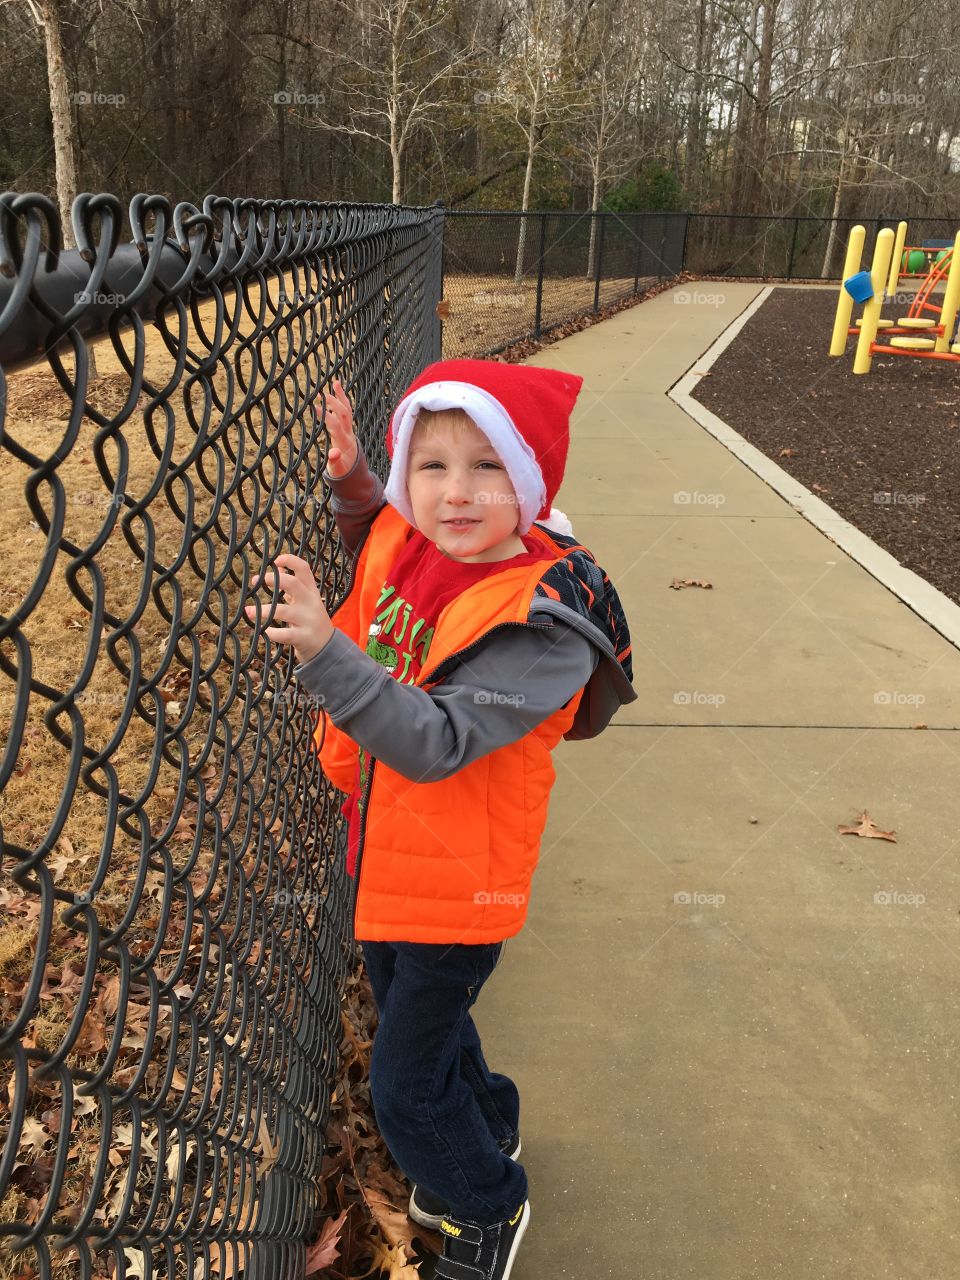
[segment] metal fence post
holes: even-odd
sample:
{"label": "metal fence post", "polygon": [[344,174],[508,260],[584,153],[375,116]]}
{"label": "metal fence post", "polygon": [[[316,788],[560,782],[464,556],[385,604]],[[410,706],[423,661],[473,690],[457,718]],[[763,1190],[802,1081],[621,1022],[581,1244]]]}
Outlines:
{"label": "metal fence post", "polygon": [[546,222],[548,215],[545,211],[540,213],[540,228],[538,252],[538,270],[536,292],[534,335],[539,338],[541,334],[542,301],[545,247]]}
{"label": "metal fence post", "polygon": [[637,226],[636,224],[635,236],[637,244],[635,267],[634,294],[638,292],[642,245],[643,243],[640,231],[643,224],[643,214],[638,213],[636,217]]}
{"label": "metal fence post", "polygon": [[[445,261],[445,238],[446,222],[444,201],[438,199],[434,206],[440,209],[439,250],[440,265],[439,270],[439,301],[444,301]],[[434,359],[438,360],[442,359],[442,319],[437,315],[436,320],[435,354]]]}
{"label": "metal fence post", "polygon": [[690,220],[690,214],[688,210],[684,214],[683,238],[681,250],[679,271],[675,274],[680,274],[686,269],[686,265],[688,242],[688,235]]}
{"label": "metal fence post", "polygon": [[799,217],[795,217],[787,270],[786,276],[787,280],[792,279],[792,275],[799,225]]}

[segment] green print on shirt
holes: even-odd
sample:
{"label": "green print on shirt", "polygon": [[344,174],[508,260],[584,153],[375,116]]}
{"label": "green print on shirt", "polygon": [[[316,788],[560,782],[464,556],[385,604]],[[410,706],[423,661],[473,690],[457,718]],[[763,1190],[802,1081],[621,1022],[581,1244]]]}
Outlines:
{"label": "green print on shirt", "polygon": [[424,667],[434,632],[434,627],[427,628],[425,619],[419,618],[407,633],[412,611],[412,605],[396,594],[395,587],[384,583],[374,616],[374,622],[380,625],[380,632],[385,642],[391,642],[399,648],[403,661],[402,669],[397,677],[398,681],[412,683],[416,676],[407,679],[411,664],[417,654],[420,667]]}
{"label": "green print on shirt", "polygon": [[[407,636],[412,608],[411,604],[397,595],[396,588],[384,583],[377,605],[377,611],[371,624],[365,652],[391,672],[395,672],[402,657],[403,665],[397,680],[413,683],[416,678],[413,674],[406,680],[416,654],[421,668],[425,664],[435,628],[425,626],[426,620],[420,617],[410,629],[407,646],[398,651]],[[361,746],[359,750],[361,803],[367,776],[368,753]]]}

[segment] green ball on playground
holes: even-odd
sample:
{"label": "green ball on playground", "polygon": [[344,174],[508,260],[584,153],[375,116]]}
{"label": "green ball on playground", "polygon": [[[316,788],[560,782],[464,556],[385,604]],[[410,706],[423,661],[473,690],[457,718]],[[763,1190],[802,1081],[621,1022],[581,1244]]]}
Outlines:
{"label": "green ball on playground", "polygon": [[924,271],[927,264],[926,256],[922,250],[916,249],[904,253],[902,260],[901,271],[912,273]]}

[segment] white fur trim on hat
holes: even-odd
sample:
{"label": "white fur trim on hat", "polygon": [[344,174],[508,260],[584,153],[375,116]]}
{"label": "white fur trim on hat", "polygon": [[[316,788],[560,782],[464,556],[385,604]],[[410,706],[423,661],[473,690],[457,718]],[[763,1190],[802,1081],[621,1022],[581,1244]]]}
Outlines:
{"label": "white fur trim on hat", "polygon": [[463,409],[487,437],[502,460],[519,500],[518,534],[526,533],[542,508],[546,498],[546,489],[536,455],[502,404],[490,393],[469,383],[453,380],[445,380],[427,384],[411,393],[400,402],[393,417],[393,451],[390,471],[384,493],[386,500],[415,527],[406,481],[411,433],[420,407],[434,411],[453,408]]}
{"label": "white fur trim on hat", "polygon": [[552,507],[548,518],[536,521],[539,525],[565,536],[574,536],[572,525],[567,515],[556,507]]}

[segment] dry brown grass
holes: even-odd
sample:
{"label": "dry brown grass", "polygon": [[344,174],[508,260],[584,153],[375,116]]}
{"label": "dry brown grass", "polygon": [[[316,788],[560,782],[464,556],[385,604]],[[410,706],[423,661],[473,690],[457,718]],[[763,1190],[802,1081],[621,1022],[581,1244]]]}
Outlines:
{"label": "dry brown grass", "polygon": [[[444,298],[450,308],[443,324],[443,359],[476,356],[502,347],[534,329],[536,302],[536,277],[526,276],[518,287],[511,275],[469,275],[448,270],[444,280]],[[592,310],[594,297],[594,281],[585,277],[546,277],[543,283],[541,322],[543,328]],[[618,299],[633,293],[633,276],[602,280],[598,304],[601,308]],[[641,292],[648,282],[641,279],[638,288]]]}

